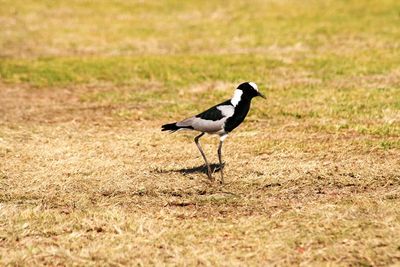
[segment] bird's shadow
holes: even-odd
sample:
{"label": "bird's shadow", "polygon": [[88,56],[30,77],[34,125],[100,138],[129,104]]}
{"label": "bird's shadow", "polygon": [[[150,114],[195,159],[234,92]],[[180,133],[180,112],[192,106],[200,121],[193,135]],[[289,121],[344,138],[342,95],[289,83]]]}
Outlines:
{"label": "bird's shadow", "polygon": [[[165,173],[170,172],[177,172],[183,174],[188,174],[203,173],[207,174],[207,168],[205,165],[201,165],[199,166],[188,168],[184,168],[178,169],[166,170],[158,171],[161,172]],[[211,172],[214,173],[218,172],[222,169],[221,168],[220,164],[210,164]],[[225,163],[223,163],[222,166],[223,168],[225,165]]]}

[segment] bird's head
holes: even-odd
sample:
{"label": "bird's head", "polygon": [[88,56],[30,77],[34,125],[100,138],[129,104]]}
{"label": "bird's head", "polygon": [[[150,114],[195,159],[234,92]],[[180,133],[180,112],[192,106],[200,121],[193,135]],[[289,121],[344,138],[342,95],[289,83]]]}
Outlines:
{"label": "bird's head", "polygon": [[238,89],[242,91],[243,91],[243,93],[242,97],[245,97],[251,99],[251,98],[259,96],[265,99],[266,98],[263,94],[259,92],[257,85],[253,82],[245,82],[241,84],[236,88]]}

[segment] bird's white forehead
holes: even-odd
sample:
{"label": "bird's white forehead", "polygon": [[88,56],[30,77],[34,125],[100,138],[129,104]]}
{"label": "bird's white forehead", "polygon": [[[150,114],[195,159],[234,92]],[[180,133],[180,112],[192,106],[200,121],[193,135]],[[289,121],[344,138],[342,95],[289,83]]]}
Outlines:
{"label": "bird's white forehead", "polygon": [[259,91],[258,88],[257,84],[253,82],[249,82],[249,85],[253,87],[256,91]]}

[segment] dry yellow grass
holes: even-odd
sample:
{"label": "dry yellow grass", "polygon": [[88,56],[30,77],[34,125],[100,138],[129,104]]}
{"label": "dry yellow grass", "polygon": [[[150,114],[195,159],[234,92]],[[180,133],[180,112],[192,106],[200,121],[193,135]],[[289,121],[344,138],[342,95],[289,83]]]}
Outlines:
{"label": "dry yellow grass", "polygon": [[[202,162],[190,135],[164,135],[158,129],[163,120],[131,121],[112,114],[124,105],[88,104],[79,100],[90,88],[50,90],[34,90],[17,86],[2,86],[1,91],[0,151],[1,163],[0,249],[1,263],[5,265],[126,265],[230,265],[298,265],[363,265],[380,266],[398,263],[400,259],[399,149],[383,150],[378,146],[380,137],[348,133],[307,133],[307,126],[290,122],[280,125],[269,125],[267,121],[249,121],[227,140],[225,151],[227,185],[223,187],[207,185],[205,174],[197,171]],[[205,138],[207,154],[215,153],[216,140]]]}

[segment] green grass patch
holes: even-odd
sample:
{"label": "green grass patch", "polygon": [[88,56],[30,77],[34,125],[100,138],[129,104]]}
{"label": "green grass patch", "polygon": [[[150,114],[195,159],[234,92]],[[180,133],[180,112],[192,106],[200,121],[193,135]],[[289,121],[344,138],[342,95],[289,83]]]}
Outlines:
{"label": "green grass patch", "polygon": [[0,76],[3,81],[9,83],[26,83],[38,87],[61,86],[68,86],[76,84],[91,84],[107,82],[117,85],[134,85],[139,83],[157,81],[168,87],[187,86],[202,82],[220,80],[224,81],[265,80],[268,75],[268,71],[285,64],[278,60],[256,55],[225,55],[189,56],[152,56],[89,58],[48,58],[32,60],[26,59],[8,59],[0,62]]}
{"label": "green grass patch", "polygon": [[[280,124],[287,120],[306,121],[312,120],[315,129],[347,130],[351,129],[361,133],[386,136],[399,134],[398,118],[400,103],[400,91],[398,70],[394,64],[398,59],[386,58],[379,72],[375,61],[365,59],[360,55],[359,62],[333,55],[326,55],[322,61],[321,56],[308,58],[303,65],[301,61],[288,63],[267,56],[251,55],[215,55],[201,56],[189,55],[183,56],[179,55],[119,57],[53,58],[27,59],[7,59],[0,62],[0,77],[3,82],[11,84],[21,83],[40,88],[72,86],[80,85],[101,86],[108,83],[110,89],[92,91],[81,96],[82,101],[120,104],[124,103],[131,104],[146,110],[144,119],[150,119],[161,116],[174,117],[184,117],[190,115],[187,110],[200,112],[204,107],[229,98],[235,85],[241,82],[252,80],[257,82],[268,98],[267,102],[261,101],[256,103],[250,117],[269,118],[273,123]],[[213,86],[216,81],[223,84]],[[130,114],[124,111],[124,117]]]}

